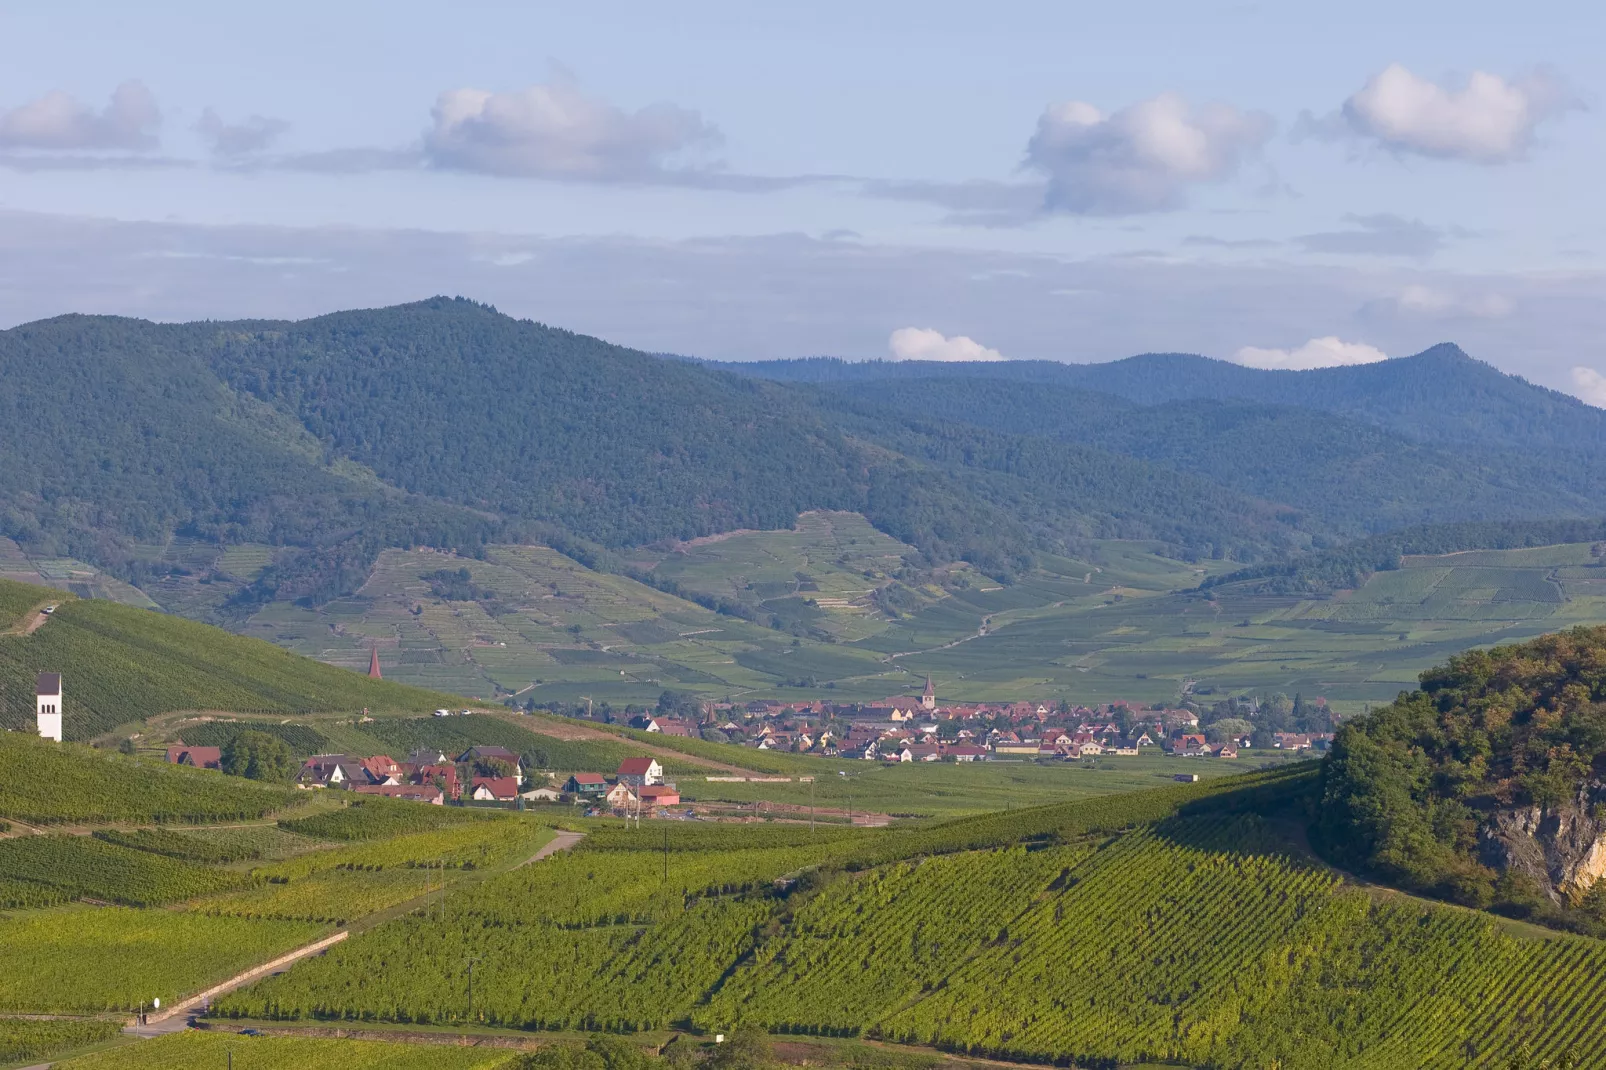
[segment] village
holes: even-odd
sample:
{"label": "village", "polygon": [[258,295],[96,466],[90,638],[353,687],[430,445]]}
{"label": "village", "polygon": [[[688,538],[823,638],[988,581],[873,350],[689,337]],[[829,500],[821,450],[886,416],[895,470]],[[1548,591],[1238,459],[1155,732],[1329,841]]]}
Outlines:
{"label": "village", "polygon": [[[931,679],[922,693],[854,707],[760,701],[743,704],[705,704],[679,715],[637,713],[629,723],[648,737],[699,739],[755,749],[882,764],[1006,762],[1086,763],[1152,754],[1188,759],[1235,759],[1251,751],[1291,753],[1326,750],[1332,732],[1241,731],[1248,722],[1221,718],[1201,731],[1199,714],[1190,708],[1134,708],[1124,703],[1074,708],[1065,703],[939,704]],[[433,748],[416,750],[400,761],[388,755],[317,754],[304,760],[294,780],[299,787],[333,789],[429,804],[471,804],[520,808],[537,803],[585,806],[590,813],[670,816],[668,808],[683,806],[682,791],[665,777],[663,764],[651,755],[627,757],[611,773],[601,770],[535,770],[526,756],[500,746],[477,745],[453,755]],[[224,756],[220,747],[178,745],[167,749],[168,762],[221,769]],[[707,781],[768,780],[791,782],[793,778],[707,776]]]}
{"label": "village", "polygon": [[1185,757],[1232,758],[1251,748],[1291,751],[1324,750],[1333,737],[1332,731],[1254,731],[1242,721],[1218,731],[1200,730],[1200,714],[1190,707],[1150,708],[1119,702],[1090,707],[1065,703],[939,704],[931,678],[920,696],[894,696],[876,703],[846,706],[817,701],[796,703],[760,700],[744,704],[702,703],[695,716],[639,714],[629,718],[631,726],[650,733],[734,743],[760,749],[883,762],[1070,761],[1107,756],[1135,756],[1148,750]]}

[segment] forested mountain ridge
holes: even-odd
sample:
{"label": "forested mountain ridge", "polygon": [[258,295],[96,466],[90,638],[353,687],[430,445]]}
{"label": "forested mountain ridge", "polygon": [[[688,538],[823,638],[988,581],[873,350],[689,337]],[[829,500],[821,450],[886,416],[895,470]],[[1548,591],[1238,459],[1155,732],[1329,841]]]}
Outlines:
{"label": "forested mountain ridge", "polygon": [[1046,383],[944,376],[934,370],[929,378],[896,378],[820,386],[844,411],[880,422],[891,412],[935,426],[971,425],[1016,437],[1043,436],[1185,472],[1264,501],[1284,503],[1315,519],[1322,530],[1352,538],[1411,524],[1501,520],[1543,516],[1588,516],[1606,512],[1606,466],[1563,463],[1530,450],[1469,444],[1432,444],[1355,418],[1317,410],[1257,402],[1209,400],[1173,401],[1145,406],[1115,395]]}
{"label": "forested mountain ridge", "polygon": [[65,316],[0,332],[0,468],[0,532],[38,553],[71,554],[138,581],[152,568],[153,549],[178,533],[217,542],[255,541],[289,548],[242,597],[245,606],[288,597],[319,601],[359,586],[379,549],[434,544],[472,551],[490,541],[563,541],[617,548],[746,528],[787,528],[806,509],[855,509],[916,546],[932,561],[965,558],[1003,576],[1037,551],[1090,535],[1167,538],[1180,552],[1255,557],[1304,542],[1304,534],[1261,503],[1143,461],[1086,449],[1056,454],[1042,492],[1002,442],[962,455],[929,450],[903,453],[877,428],[852,427],[811,389],[772,384],[657,357],[497,313],[467,300],[441,298],[393,308],[339,313],[301,322],[155,324],[111,317]]}
{"label": "forested mountain ridge", "polygon": [[[1090,538],[1159,539],[1174,556],[1266,562],[1408,524],[1594,516],[1606,511],[1606,477],[1591,452],[1606,415],[1498,373],[1446,346],[1381,365],[1306,373],[1264,373],[1201,358],[1162,354],[1088,368],[1032,362],[973,365],[852,365],[818,361],[730,370],[642,353],[453,298],[337,313],[304,321],[162,324],[110,317],[64,316],[0,333],[0,532],[36,555],[75,556],[138,583],[163,570],[160,547],[175,536],[277,547],[273,562],[233,601],[239,612],[286,598],[318,603],[360,586],[382,548],[438,545],[472,554],[491,542],[548,542],[584,555],[743,529],[786,529],[806,510],[852,510],[916,549],[920,566],[963,559],[1006,581],[1043,551],[1063,552]],[[1577,452],[1531,450],[1541,431]],[[778,369],[789,377],[855,382],[767,382]],[[1216,399],[1258,390],[1259,400]]]}
{"label": "forested mountain ridge", "polygon": [[777,381],[835,383],[934,378],[984,379],[1054,385],[1110,394],[1144,406],[1191,400],[1247,401],[1341,414],[1423,441],[1530,447],[1545,445],[1606,450],[1606,413],[1572,397],[1505,374],[1445,342],[1415,355],[1369,364],[1304,371],[1263,370],[1189,354],[1146,354],[1100,364],[1068,364],[1051,361],[966,362],[848,362],[833,358],[717,364],[722,368]]}

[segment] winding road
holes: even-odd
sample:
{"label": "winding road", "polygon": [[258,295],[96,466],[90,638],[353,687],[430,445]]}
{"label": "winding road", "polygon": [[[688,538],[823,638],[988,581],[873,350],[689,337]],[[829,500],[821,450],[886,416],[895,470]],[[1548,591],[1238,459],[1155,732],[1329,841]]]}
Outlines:
{"label": "winding road", "polygon": [[[348,938],[350,930],[342,930],[249,969],[157,1013],[148,1015],[145,1025],[131,1024],[124,1028],[124,1034],[145,1039],[190,1029],[193,1014],[199,1008],[203,1008],[216,998],[263,977],[283,972],[300,960],[322,952]],[[569,850],[584,838],[584,832],[560,831],[529,858],[509,868],[515,869],[538,862],[560,851]],[[37,1064],[23,1070],[48,1070],[49,1064]]]}

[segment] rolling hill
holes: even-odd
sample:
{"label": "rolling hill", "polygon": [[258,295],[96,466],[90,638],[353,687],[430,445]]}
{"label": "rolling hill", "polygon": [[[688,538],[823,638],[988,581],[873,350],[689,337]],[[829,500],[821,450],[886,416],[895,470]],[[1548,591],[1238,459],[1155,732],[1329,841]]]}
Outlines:
{"label": "rolling hill", "polygon": [[[963,365],[791,362],[719,367],[632,351],[452,298],[296,321],[163,324],[69,315],[0,333],[0,573],[224,625],[336,664],[358,668],[377,639],[400,680],[485,698],[649,700],[662,689],[876,698],[929,670],[985,698],[1036,692],[1160,698],[1190,677],[1338,692],[1364,702],[1423,666],[1409,648],[1427,623],[1377,620],[1374,632],[1289,630],[1284,618],[1319,619],[1301,600],[1364,584],[1395,538],[1429,525],[1530,523],[1606,513],[1605,414],[1477,363],[1449,346],[1376,365],[1303,373],[1263,372],[1197,357],[1154,354],[1092,367],[1026,362]],[[1441,621],[1430,644],[1510,636],[1533,616],[1489,613],[1473,627]],[[1454,543],[1424,536],[1398,554],[1533,545],[1477,535]],[[836,517],[859,534],[797,548],[813,517]],[[455,597],[436,573],[466,569],[470,591]],[[1262,625],[1278,637],[1229,656]],[[1554,612],[1568,618],[1592,608],[1566,595]],[[1214,585],[1205,601],[1184,592],[1204,580]]]}
{"label": "rolling hill", "polygon": [[[455,701],[449,696],[385,680],[371,680],[361,674],[303,658],[274,645],[173,616],[99,600],[79,600],[55,590],[0,580],[0,616],[7,633],[0,635],[0,685],[4,698],[3,728],[33,728],[34,675],[45,670],[63,673],[65,728],[68,739],[89,739],[122,724],[174,710],[301,711],[426,711]],[[31,611],[50,602],[60,607],[33,631],[26,630]]]}

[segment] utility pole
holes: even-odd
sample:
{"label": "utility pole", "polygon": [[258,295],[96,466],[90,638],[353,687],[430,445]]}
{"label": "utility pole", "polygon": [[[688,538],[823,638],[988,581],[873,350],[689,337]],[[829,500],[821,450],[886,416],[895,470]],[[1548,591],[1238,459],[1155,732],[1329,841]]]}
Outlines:
{"label": "utility pole", "polygon": [[812,775],[809,779],[810,793],[810,801],[809,805],[811,842],[814,836],[815,820],[814,793],[814,781],[815,779]]}
{"label": "utility pole", "polygon": [[663,865],[664,881],[667,885],[669,866],[668,826],[666,824],[663,829],[664,838],[663,843]]}
{"label": "utility pole", "polygon": [[472,1022],[473,1014],[473,967],[481,960],[477,958],[468,959],[467,970],[467,999],[468,1011],[467,1018]]}

